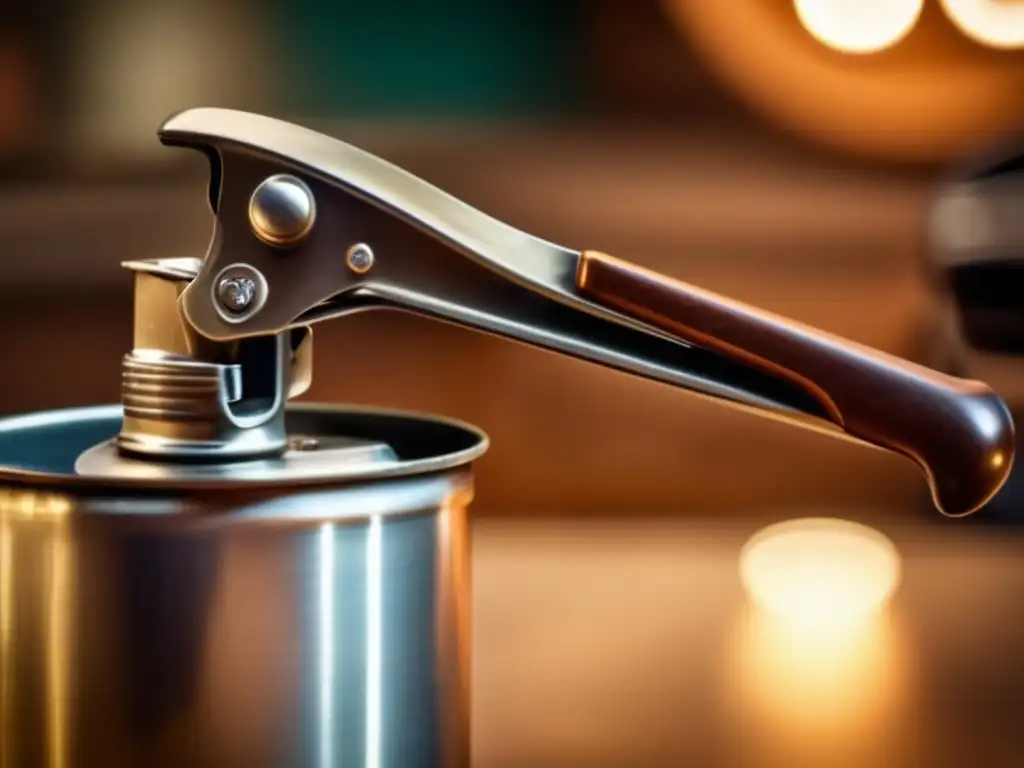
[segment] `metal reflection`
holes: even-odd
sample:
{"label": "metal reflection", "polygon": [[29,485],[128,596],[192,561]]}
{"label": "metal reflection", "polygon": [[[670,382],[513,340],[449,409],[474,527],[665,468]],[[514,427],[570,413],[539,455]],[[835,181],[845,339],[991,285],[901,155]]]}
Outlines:
{"label": "metal reflection", "polygon": [[[469,550],[470,534],[466,511],[472,496],[471,489],[463,489],[452,494],[446,501],[436,520],[437,551],[436,578],[439,584],[451,586],[440,592],[437,608],[438,642],[437,655],[448,672],[446,676],[454,685],[447,686],[440,691],[440,726],[448,743],[456,745],[462,744],[458,735],[469,730],[470,675],[468,650],[470,646],[471,620],[470,593],[468,587],[470,576]],[[447,765],[468,765],[469,753],[458,751],[449,755]]]}
{"label": "metal reflection", "polygon": [[47,665],[49,760],[50,768],[64,768],[68,762],[69,642],[71,599],[71,549],[68,530],[68,518],[64,515],[54,518],[54,531],[49,543],[48,563],[49,577],[47,630]]}
{"label": "metal reflection", "polygon": [[332,768],[334,764],[334,708],[333,693],[335,682],[333,658],[334,650],[334,628],[335,624],[334,607],[335,556],[334,525],[325,522],[319,529],[319,655],[320,675],[319,720],[320,726],[319,749],[319,765],[323,768]]}
{"label": "metal reflection", "polygon": [[[334,768],[339,752],[334,738],[339,731],[335,697],[340,690],[344,690],[343,680],[336,667],[335,656],[338,651],[336,632],[339,620],[337,609],[339,596],[337,592],[338,563],[337,526],[331,522],[320,526],[318,534],[319,580],[318,611],[319,683],[319,726],[318,763],[321,768]],[[383,522],[380,515],[369,517],[365,540],[365,699],[364,768],[379,768],[382,764],[382,642]]]}
{"label": "metal reflection", "polygon": [[145,513],[128,519],[70,505],[65,498],[0,490],[0,714],[2,722],[1,768],[70,768],[81,760],[137,765],[356,766],[363,768],[468,765],[468,723],[458,713],[465,712],[465,610],[468,543],[460,494],[400,515],[377,509],[361,518],[340,514],[355,494],[360,512],[367,495],[337,491],[331,500],[314,493],[258,524],[238,525],[235,508],[197,520],[185,515],[155,520]]}
{"label": "metal reflection", "polygon": [[366,640],[366,697],[366,768],[378,768],[381,764],[381,734],[382,636],[382,521],[378,514],[370,518],[367,540],[366,565],[367,635]]}
{"label": "metal reflection", "polygon": [[[40,677],[43,687],[42,727],[47,741],[38,756],[48,768],[64,768],[68,765],[70,681],[70,630],[74,573],[69,531],[71,502],[62,495],[0,488],[0,766],[15,766],[15,741],[32,723],[19,723],[19,717],[31,717],[18,709],[15,672],[24,663],[38,664],[42,668]],[[27,644],[19,648],[14,601],[15,589],[35,593],[36,601],[32,608],[41,626],[41,647],[37,656]]]}
{"label": "metal reflection", "polygon": [[13,718],[13,706],[14,697],[12,668],[13,620],[12,602],[14,566],[13,537],[9,507],[0,501],[0,767],[12,764],[10,754],[14,731]]}

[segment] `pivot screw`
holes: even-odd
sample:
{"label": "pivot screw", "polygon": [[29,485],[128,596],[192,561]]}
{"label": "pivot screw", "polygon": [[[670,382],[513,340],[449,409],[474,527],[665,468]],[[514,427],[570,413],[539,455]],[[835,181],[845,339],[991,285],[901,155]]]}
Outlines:
{"label": "pivot screw", "polygon": [[297,245],[310,233],[316,218],[316,208],[313,193],[305,183],[295,176],[284,174],[278,174],[269,177],[259,184],[251,196],[249,207],[249,217],[251,228],[258,238],[270,245],[280,247]]}
{"label": "pivot screw", "polygon": [[219,299],[224,308],[233,313],[243,313],[251,306],[256,295],[256,284],[253,279],[245,276],[230,276],[222,279],[219,283],[217,293]]}
{"label": "pivot screw", "polygon": [[210,285],[211,303],[222,321],[231,324],[245,323],[261,310],[267,300],[269,289],[266,279],[258,270],[248,264],[237,263],[227,266],[215,275]]}
{"label": "pivot screw", "polygon": [[349,248],[346,257],[346,263],[350,270],[357,274],[365,274],[372,268],[375,258],[372,250],[368,245],[360,243]]}

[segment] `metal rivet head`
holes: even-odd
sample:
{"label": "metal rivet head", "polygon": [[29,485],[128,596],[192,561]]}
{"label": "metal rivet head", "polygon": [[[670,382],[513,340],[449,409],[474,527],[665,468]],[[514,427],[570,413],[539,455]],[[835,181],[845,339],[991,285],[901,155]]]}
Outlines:
{"label": "metal rivet head", "polygon": [[224,277],[219,283],[217,289],[217,295],[223,307],[227,310],[234,313],[240,313],[245,311],[251,306],[256,294],[256,282],[249,277],[241,276]]}
{"label": "metal rivet head", "polygon": [[231,324],[244,323],[259,312],[265,304],[269,293],[269,288],[265,277],[256,269],[248,264],[236,263],[223,268],[214,278],[211,284],[211,292],[215,310],[222,320]]}
{"label": "metal rivet head", "polygon": [[315,198],[306,184],[296,177],[284,173],[269,177],[259,184],[251,197],[249,207],[249,219],[253,232],[266,243],[275,246],[289,246],[297,244],[307,236],[313,227],[316,217]]}
{"label": "metal rivet head", "polygon": [[369,246],[365,244],[358,244],[352,246],[348,251],[346,257],[346,263],[350,270],[358,274],[363,274],[367,272],[372,268],[375,258],[373,252]]}

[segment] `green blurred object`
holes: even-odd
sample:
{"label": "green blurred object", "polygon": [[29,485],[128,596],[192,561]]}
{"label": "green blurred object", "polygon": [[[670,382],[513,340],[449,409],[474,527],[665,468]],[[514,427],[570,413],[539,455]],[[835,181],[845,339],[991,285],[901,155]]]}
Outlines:
{"label": "green blurred object", "polygon": [[582,90],[581,58],[584,4],[576,0],[437,0],[429,4],[412,0],[295,0],[278,2],[276,32],[285,46],[287,107],[307,115],[360,117],[493,118],[565,113],[578,103]]}

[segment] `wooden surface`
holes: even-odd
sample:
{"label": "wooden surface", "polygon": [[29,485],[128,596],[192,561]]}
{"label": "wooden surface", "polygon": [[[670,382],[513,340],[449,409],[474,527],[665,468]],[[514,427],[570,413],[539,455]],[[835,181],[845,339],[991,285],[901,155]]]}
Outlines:
{"label": "wooden surface", "polygon": [[[1024,626],[1018,609],[1024,590],[1024,540],[1018,535],[911,520],[907,510],[892,508],[883,527],[903,553],[903,582],[886,619],[864,629],[859,639],[818,643],[776,634],[749,612],[736,570],[739,548],[764,520],[736,517],[732,524],[667,520],[480,522],[476,529],[474,560],[474,764],[482,768],[725,765],[790,768],[1017,766],[1024,762],[1024,739],[1017,717],[1024,703]],[[858,518],[861,510],[823,507],[816,512]]]}
{"label": "wooden surface", "polygon": [[[378,133],[366,145],[484,210],[550,240],[581,248],[599,248],[694,284],[875,347],[915,358],[925,357],[936,304],[921,275],[921,230],[931,186],[926,178],[835,166],[757,137],[701,134],[686,137],[650,130],[507,129],[504,133],[430,134],[413,147],[402,134]],[[323,325],[316,330],[314,385],[305,400],[350,401],[441,412],[479,424],[491,434],[493,447],[478,467],[478,509],[513,514],[675,512],[785,503],[928,504],[924,481],[906,459],[804,432],[689,397],[686,393],[541,351],[407,316],[375,313]],[[6,244],[0,259],[0,332],[4,341],[5,378],[0,384],[0,411],[10,412],[118,399],[119,361],[130,345],[130,278],[116,266],[121,259],[202,254],[211,230],[204,192],[205,170],[201,162],[179,180],[76,188],[12,189],[0,195],[0,231]],[[342,135],[369,137],[353,127]]]}

